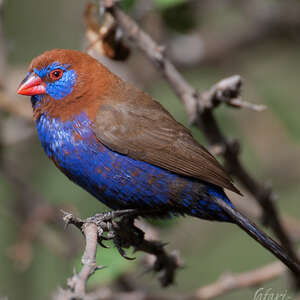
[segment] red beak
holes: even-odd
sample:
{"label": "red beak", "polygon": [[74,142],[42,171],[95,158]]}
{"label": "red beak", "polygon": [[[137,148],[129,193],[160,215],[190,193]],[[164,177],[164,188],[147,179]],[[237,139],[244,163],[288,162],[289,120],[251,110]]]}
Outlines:
{"label": "red beak", "polygon": [[41,78],[34,73],[32,73],[26,77],[21,83],[17,91],[18,94],[22,95],[31,96],[45,94],[46,92],[46,87]]}

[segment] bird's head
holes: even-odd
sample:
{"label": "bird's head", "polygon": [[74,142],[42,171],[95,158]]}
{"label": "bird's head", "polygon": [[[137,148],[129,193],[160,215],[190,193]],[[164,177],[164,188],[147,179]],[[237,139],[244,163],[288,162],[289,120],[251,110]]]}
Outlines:
{"label": "bird's head", "polygon": [[39,108],[39,112],[42,108],[55,117],[62,117],[62,114],[74,113],[81,111],[107,91],[111,86],[116,77],[107,69],[92,57],[80,51],[59,49],[55,49],[46,52],[39,56],[33,59],[29,67],[27,75],[18,88],[17,93],[22,95],[31,96],[32,105],[34,109]]}

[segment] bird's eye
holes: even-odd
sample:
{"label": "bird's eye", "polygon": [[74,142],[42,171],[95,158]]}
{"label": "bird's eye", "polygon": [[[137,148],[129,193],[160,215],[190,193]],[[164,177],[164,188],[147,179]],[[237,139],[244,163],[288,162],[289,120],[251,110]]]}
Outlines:
{"label": "bird's eye", "polygon": [[62,77],[63,73],[64,72],[60,69],[56,69],[56,70],[51,71],[49,75],[49,78],[54,81],[58,80]]}

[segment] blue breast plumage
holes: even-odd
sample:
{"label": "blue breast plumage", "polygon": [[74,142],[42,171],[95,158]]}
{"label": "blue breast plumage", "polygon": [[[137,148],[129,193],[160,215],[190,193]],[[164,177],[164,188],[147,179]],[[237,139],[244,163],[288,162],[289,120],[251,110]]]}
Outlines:
{"label": "blue breast plumage", "polygon": [[86,189],[98,199],[112,209],[123,209],[127,208],[150,209],[159,210],[159,215],[188,214],[203,218],[228,221],[227,217],[218,206],[208,200],[213,195],[221,198],[230,203],[222,189],[210,184],[204,183],[197,180],[178,175],[142,161],[138,161],[131,158],[110,150],[98,141],[94,134],[91,122],[85,113],[81,113],[72,120],[62,122],[43,113],[37,121],[36,127],[43,147],[46,153],[65,174],[73,181]]}

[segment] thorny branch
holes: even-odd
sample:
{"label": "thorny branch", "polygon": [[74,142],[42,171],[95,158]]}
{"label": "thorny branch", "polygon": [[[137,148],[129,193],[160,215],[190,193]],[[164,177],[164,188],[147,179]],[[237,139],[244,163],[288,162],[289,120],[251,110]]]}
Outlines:
{"label": "thorny branch", "polygon": [[[139,27],[129,16],[125,14],[115,5],[115,1],[111,0],[106,0],[104,3],[106,9],[114,18],[129,40],[133,42],[138,48],[144,52],[147,56],[157,67],[183,103],[187,112],[190,122],[202,130],[211,146],[221,146],[226,167],[242,183],[246,190],[254,196],[263,209],[263,221],[271,227],[292,260],[299,266],[299,261],[290,240],[281,223],[276,206],[274,204],[274,194],[270,188],[258,182],[251,176],[242,163],[239,158],[239,146],[238,142],[228,140],[221,130],[213,114],[212,108],[222,101],[233,106],[230,102],[232,98],[235,103],[239,103],[239,107],[249,106],[249,104],[243,105],[239,97],[241,86],[241,81],[239,77],[233,77],[222,81],[217,84],[209,91],[201,94],[197,91],[188,83],[185,80],[166,56],[164,48],[155,43],[149,35],[143,31]],[[295,280],[299,283],[299,276],[295,275]],[[219,91],[220,86],[222,87]]]}

